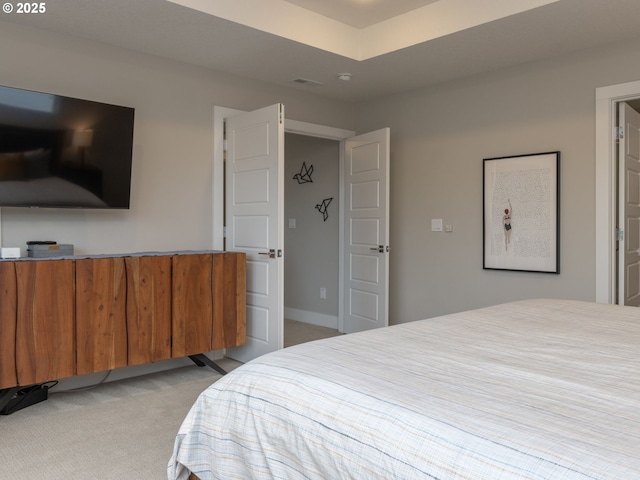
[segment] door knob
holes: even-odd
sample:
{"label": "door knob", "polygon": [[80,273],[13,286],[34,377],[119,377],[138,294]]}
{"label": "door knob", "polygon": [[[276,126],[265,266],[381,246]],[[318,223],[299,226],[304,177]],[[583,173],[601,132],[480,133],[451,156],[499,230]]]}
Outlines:
{"label": "door knob", "polygon": [[276,258],[276,253],[275,249],[270,249],[269,252],[258,252],[258,255],[264,255],[269,257],[270,258]]}
{"label": "door knob", "polygon": [[371,247],[370,249],[371,251],[375,251],[379,253],[384,253],[384,246],[382,245],[377,246],[379,247]]}

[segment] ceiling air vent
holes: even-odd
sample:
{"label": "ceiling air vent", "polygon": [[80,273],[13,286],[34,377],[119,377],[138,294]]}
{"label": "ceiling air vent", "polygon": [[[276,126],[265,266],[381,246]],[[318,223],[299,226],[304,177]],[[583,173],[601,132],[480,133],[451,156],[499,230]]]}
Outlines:
{"label": "ceiling air vent", "polygon": [[304,78],[298,78],[292,81],[296,83],[303,85],[314,86],[324,85],[322,84],[324,83],[316,81]]}

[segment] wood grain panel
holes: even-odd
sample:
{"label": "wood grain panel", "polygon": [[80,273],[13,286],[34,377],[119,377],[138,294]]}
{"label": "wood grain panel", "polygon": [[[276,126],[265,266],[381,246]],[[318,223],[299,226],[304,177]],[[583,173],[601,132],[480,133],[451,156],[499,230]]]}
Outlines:
{"label": "wood grain panel", "polygon": [[16,278],[14,262],[0,262],[0,350],[2,358],[0,362],[0,389],[14,387],[17,383],[15,351],[16,327],[17,319],[17,297]]}
{"label": "wood grain panel", "polygon": [[212,290],[214,319],[212,345],[214,350],[241,345],[245,343],[246,337],[246,255],[242,253],[234,253],[229,252],[213,255],[213,277]]}
{"label": "wood grain panel", "polygon": [[128,365],[136,365],[171,358],[171,283],[172,260],[170,256],[146,256],[142,257],[128,257],[125,261],[127,277],[127,314],[128,336]]}
{"label": "wood grain panel", "polygon": [[173,322],[172,357],[179,357],[211,351],[213,347],[211,343],[213,326],[212,297],[212,270],[213,262],[211,254],[193,254],[189,255],[176,255],[172,257],[172,266],[173,270],[172,281],[172,308]]}
{"label": "wood grain panel", "polygon": [[18,385],[27,385],[75,375],[75,329],[74,306],[75,288],[73,260],[39,260],[15,262],[17,285],[16,361]]}
{"label": "wood grain panel", "polygon": [[77,371],[78,375],[120,368],[127,365],[126,287],[125,281],[124,258],[89,258],[76,260],[76,312],[77,344]]}

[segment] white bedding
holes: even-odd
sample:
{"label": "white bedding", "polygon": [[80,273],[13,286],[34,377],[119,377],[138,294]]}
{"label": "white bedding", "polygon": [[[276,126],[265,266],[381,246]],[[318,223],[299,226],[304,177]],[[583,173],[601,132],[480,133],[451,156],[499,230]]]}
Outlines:
{"label": "white bedding", "polygon": [[179,431],[168,469],[168,479],[186,479],[191,471],[202,480],[217,479],[506,479],[640,479],[640,308],[552,300],[528,300],[304,344],[260,357],[218,380],[198,398]]}

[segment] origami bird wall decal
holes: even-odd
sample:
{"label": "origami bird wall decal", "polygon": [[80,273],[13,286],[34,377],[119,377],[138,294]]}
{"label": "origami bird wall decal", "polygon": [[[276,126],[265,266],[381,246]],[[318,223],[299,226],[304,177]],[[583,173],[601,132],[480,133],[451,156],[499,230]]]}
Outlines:
{"label": "origami bird wall decal", "polygon": [[305,162],[303,162],[302,167],[300,173],[295,174],[293,178],[297,180],[299,184],[308,183],[312,183],[313,181],[311,177],[313,170],[313,164],[308,169]]}
{"label": "origami bird wall decal", "polygon": [[328,218],[328,213],[327,209],[333,198],[331,197],[332,198],[327,198],[323,200],[321,204],[317,204],[315,208],[323,215],[323,221],[326,221]]}

